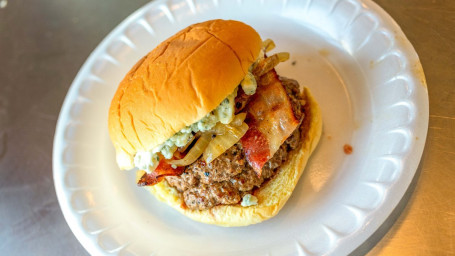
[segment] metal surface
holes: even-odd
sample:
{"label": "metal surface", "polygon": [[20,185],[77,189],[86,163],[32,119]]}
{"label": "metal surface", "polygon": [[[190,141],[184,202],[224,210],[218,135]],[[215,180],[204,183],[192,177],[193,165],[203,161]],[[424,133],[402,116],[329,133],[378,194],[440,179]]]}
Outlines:
{"label": "metal surface", "polygon": [[[89,54],[104,37],[111,30],[128,15],[148,1],[102,0],[46,0],[36,1],[14,0],[0,0],[0,140],[0,255],[88,255],[68,227],[59,208],[52,180],[51,157],[53,137],[57,118],[65,95],[75,75]],[[369,240],[352,254],[359,255],[366,253],[370,256],[383,255],[455,255],[455,190],[453,186],[455,180],[455,0],[376,0],[400,25],[419,55],[426,75],[430,99],[430,124],[426,147],[417,175],[403,200],[387,221]]]}
{"label": "metal surface", "polygon": [[[368,256],[383,255],[455,255],[455,191],[454,187],[455,181],[455,1],[451,0],[377,0],[376,2],[386,10],[401,27],[413,45],[419,55],[427,80],[430,104],[430,111],[429,128],[426,145],[417,176],[409,191],[405,198],[408,197],[407,205],[401,204],[399,208],[405,206],[398,218],[396,211],[382,228],[387,232],[387,226],[394,224],[370,252]],[[384,232],[379,232],[368,241],[373,245],[382,236]]]}

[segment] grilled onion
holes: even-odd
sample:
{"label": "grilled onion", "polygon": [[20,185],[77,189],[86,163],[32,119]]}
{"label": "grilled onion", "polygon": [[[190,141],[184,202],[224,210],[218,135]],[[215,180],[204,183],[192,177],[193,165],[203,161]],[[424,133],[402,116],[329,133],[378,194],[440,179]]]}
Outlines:
{"label": "grilled onion", "polygon": [[187,149],[192,143],[196,137],[197,136],[191,136],[186,145],[177,149],[179,150],[177,151],[181,152],[185,152]]}
{"label": "grilled onion", "polygon": [[168,161],[169,164],[179,166],[185,166],[190,164],[196,161],[203,153],[209,143],[210,143],[211,135],[210,133],[204,133],[196,142],[183,159],[175,160]]}
{"label": "grilled onion", "polygon": [[284,62],[288,60],[290,58],[290,54],[287,52],[281,52],[276,54],[278,59],[279,59],[280,62]]}
{"label": "grilled onion", "polygon": [[268,52],[276,47],[276,46],[273,40],[269,39],[267,39],[262,43],[262,47],[266,53],[267,52]]}
{"label": "grilled onion", "polygon": [[216,135],[222,135],[226,133],[226,125],[224,125],[220,123],[219,123],[213,127],[213,128],[209,130],[210,133]]}
{"label": "grilled onion", "polygon": [[258,62],[253,69],[252,73],[254,74],[257,79],[271,70],[277,65],[281,62],[288,60],[290,56],[289,53],[285,52],[282,52],[275,54],[264,59],[259,60]]}
{"label": "grilled onion", "polygon": [[246,113],[244,112],[242,113],[240,113],[236,115],[231,123],[229,123],[229,125],[237,127],[242,125],[242,124],[246,117]]}
{"label": "grilled onion", "polygon": [[226,127],[226,134],[218,136],[211,141],[208,145],[203,154],[203,158],[206,163],[209,163],[222,154],[240,140],[241,137],[246,133],[248,129],[248,125],[244,122],[239,126],[237,127],[229,125],[225,125]]}

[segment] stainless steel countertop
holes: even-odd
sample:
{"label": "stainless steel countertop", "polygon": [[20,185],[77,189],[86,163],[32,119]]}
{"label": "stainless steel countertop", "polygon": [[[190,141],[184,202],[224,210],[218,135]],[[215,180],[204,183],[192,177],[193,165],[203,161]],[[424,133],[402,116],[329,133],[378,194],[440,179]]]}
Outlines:
{"label": "stainless steel countertop", "polygon": [[[52,176],[52,146],[55,127],[60,108],[71,82],[89,54],[106,35],[127,16],[148,1],[142,0],[129,1],[121,0],[46,0],[36,1],[14,0],[0,0],[0,133],[0,255],[88,255],[74,236],[65,221],[57,201]],[[355,255],[455,255],[455,155],[455,0],[376,0],[400,25],[419,55],[426,75],[430,100],[430,115],[428,136],[424,153],[416,177],[401,203],[384,224],[368,241],[355,251]]]}

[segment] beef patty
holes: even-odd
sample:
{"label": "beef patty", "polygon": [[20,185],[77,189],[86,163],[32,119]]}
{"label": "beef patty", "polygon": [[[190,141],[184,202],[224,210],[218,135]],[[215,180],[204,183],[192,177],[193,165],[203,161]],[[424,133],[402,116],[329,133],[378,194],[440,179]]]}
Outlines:
{"label": "beef patty", "polygon": [[[271,159],[263,166],[262,173],[259,178],[245,158],[245,154],[240,143],[237,143],[221,155],[208,164],[201,159],[186,167],[184,172],[179,176],[169,176],[165,178],[169,185],[175,188],[182,193],[185,204],[188,208],[202,210],[211,208],[217,205],[238,204],[245,194],[252,194],[253,189],[260,186],[263,182],[273,177],[279,168],[288,158],[291,151],[300,147],[300,130],[299,126],[286,141],[281,146]],[[301,120],[304,116],[305,95],[300,92],[298,83],[294,80],[281,77],[280,78],[290,99],[294,113],[297,119]]]}

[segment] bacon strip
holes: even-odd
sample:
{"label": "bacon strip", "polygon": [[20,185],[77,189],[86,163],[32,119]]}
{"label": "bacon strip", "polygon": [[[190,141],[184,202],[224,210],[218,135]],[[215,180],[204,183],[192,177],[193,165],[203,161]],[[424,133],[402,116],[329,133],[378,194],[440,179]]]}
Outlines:
{"label": "bacon strip", "polygon": [[291,103],[281,82],[278,78],[276,71],[272,69],[260,78],[258,82],[258,89],[246,107],[247,117],[245,121],[250,128],[246,134],[241,139],[241,141],[247,160],[260,177],[264,165],[275,153],[284,141],[289,137],[299,124],[299,120],[297,120],[292,110]]}
{"label": "bacon strip", "polygon": [[263,165],[267,162],[270,157],[270,148],[269,143],[266,136],[261,132],[258,129],[256,122],[253,117],[250,116],[247,121],[249,128],[247,132],[241,139],[242,146],[245,152],[248,161],[255,171],[260,176]]}
{"label": "bacon strip", "polygon": [[151,173],[145,173],[140,179],[137,184],[139,186],[149,186],[154,185],[160,182],[164,179],[165,176],[176,176],[182,174],[184,170],[184,167],[178,167],[175,169],[163,159],[161,159],[156,169]]}

